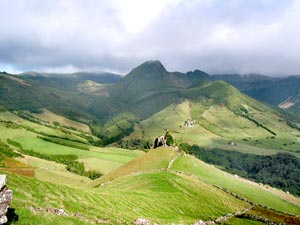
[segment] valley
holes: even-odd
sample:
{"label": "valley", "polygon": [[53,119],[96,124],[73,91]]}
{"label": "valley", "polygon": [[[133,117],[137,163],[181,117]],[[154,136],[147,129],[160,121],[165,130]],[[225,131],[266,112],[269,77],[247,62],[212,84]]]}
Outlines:
{"label": "valley", "polygon": [[[300,134],[295,117],[267,105],[242,93],[231,85],[223,81],[211,81],[207,73],[197,70],[185,73],[167,71],[159,61],[147,61],[122,78],[114,74],[76,74],[68,75],[28,73],[20,75],[7,74],[0,76],[0,160],[0,172],[7,175],[7,186],[13,190],[14,196],[11,207],[16,216],[7,216],[12,224],[137,224],[140,218],[155,224],[202,224],[200,222],[224,224],[265,224],[271,221],[286,224],[300,224],[299,176],[294,176],[298,171],[300,152]],[[153,144],[156,137],[165,134],[168,129],[176,138],[176,147],[164,146],[153,149]],[[258,161],[270,164],[283,172],[273,171],[285,183],[275,182],[273,177],[267,175],[273,167],[269,166],[251,168]],[[249,163],[247,168],[239,167],[240,158],[247,158]],[[58,209],[64,210],[64,216],[57,214]],[[280,161],[289,159],[287,166]]]}

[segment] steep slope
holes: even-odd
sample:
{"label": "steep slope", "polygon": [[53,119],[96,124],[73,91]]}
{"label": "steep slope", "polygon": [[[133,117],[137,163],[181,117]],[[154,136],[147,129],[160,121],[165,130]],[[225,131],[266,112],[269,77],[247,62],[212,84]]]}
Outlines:
{"label": "steep slope", "polygon": [[192,84],[194,84],[201,80],[209,78],[207,74],[201,71],[197,70],[193,72],[189,72],[185,74],[177,72],[168,72],[165,68],[160,62],[156,60],[157,61],[148,61],[135,68],[128,74],[119,82],[114,86],[111,92],[111,95],[124,101],[130,101],[137,100],[159,93],[164,93],[171,92],[178,89],[185,88]]}
{"label": "steep slope", "polygon": [[258,184],[245,179],[243,179],[220,170],[213,166],[205,163],[201,161],[190,155],[182,154],[178,158],[172,165],[171,170],[180,171],[188,174],[193,175],[206,182],[210,184],[219,186],[238,195],[242,196],[247,199],[255,203],[275,209],[284,212],[295,214],[300,214],[300,199],[296,197],[291,196],[285,192],[274,189],[270,187]]}
{"label": "steep slope", "polygon": [[295,112],[299,111],[299,106],[300,100],[299,96],[300,84],[300,77],[298,76],[281,77],[277,78],[270,77],[259,75],[243,75],[245,76],[237,75],[214,75],[210,77],[214,80],[222,80],[227,82],[231,84],[237,88],[241,91],[254,98],[260,100],[264,102],[278,106],[283,109],[289,109]]}
{"label": "steep slope", "polygon": [[[181,98],[185,97],[185,100],[180,100],[172,104],[150,117],[142,121],[139,126],[135,126],[135,132],[128,138],[136,138],[153,139],[157,136],[164,133],[164,129],[169,129],[174,131],[179,143],[184,143],[195,144],[209,148],[218,147],[259,154],[271,154],[285,150],[299,155],[299,148],[300,144],[299,131],[280,114],[276,111],[257,101],[241,93],[236,89],[230,85],[222,81],[213,82],[205,81],[197,85],[181,91]],[[189,119],[196,121],[195,126],[188,128],[184,126],[184,121]],[[236,144],[229,145],[232,140]]]}
{"label": "steep slope", "polygon": [[52,82],[46,79],[45,81],[43,77],[35,77],[35,79],[25,78],[9,75],[4,76],[0,76],[0,104],[10,110],[28,110],[36,113],[41,108],[46,108],[53,112],[78,121],[90,122],[92,120],[101,121],[101,122],[105,121],[113,115],[120,111],[120,107],[118,103],[110,100],[106,97],[100,96],[96,96],[82,93],[77,90],[77,81],[70,78],[66,78],[71,82],[61,82],[59,77],[57,81]]}
{"label": "steep slope", "polygon": [[[134,196],[140,196],[141,202],[145,203],[144,207],[147,207],[149,203],[147,197],[151,197],[151,209],[148,209],[150,214],[143,214],[140,208],[135,208],[135,212],[140,212],[141,217],[157,222],[165,224],[171,222],[165,218],[170,216],[175,223],[190,224],[198,220],[213,220],[231,211],[234,203],[236,210],[244,203],[245,210],[249,204],[256,205],[263,211],[267,210],[266,207],[276,210],[275,215],[279,211],[296,215],[300,213],[299,209],[300,199],[292,196],[282,191],[263,185],[252,182],[224,172],[193,157],[184,153],[174,151],[169,148],[159,148],[150,151],[146,154],[139,157],[110,173],[105,176],[109,179],[101,178],[93,184],[97,186],[101,183],[99,191],[112,192],[117,191],[122,205],[122,195],[126,195],[129,202],[128,206],[137,203],[133,201]],[[180,211],[178,216],[173,215],[173,210],[165,207],[169,205]],[[186,212],[186,207],[180,207],[184,205],[189,207],[190,211]],[[199,211],[195,209],[195,205],[202,210]],[[190,219],[185,218],[187,212]],[[160,214],[160,209],[166,213]],[[245,221],[240,223],[246,225]],[[227,212],[222,210],[226,208]],[[177,205],[179,201],[181,204]]]}

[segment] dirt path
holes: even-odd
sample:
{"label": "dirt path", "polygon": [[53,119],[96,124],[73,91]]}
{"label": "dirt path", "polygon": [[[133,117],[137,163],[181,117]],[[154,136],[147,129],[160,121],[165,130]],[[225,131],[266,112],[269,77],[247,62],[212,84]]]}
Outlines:
{"label": "dirt path", "polygon": [[170,160],[167,167],[167,171],[169,171],[172,165],[179,156],[180,155],[179,150],[174,157]]}

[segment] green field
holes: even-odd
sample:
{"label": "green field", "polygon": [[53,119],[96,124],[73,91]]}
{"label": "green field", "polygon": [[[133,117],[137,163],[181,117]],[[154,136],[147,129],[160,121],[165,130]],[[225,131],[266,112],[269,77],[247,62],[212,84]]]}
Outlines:
{"label": "green field", "polygon": [[[223,105],[210,105],[206,106],[189,100],[185,100],[178,104],[173,104],[140,123],[140,126],[136,126],[134,131],[128,138],[141,138],[154,140],[159,135],[163,135],[166,129],[172,130],[176,137],[178,143],[187,143],[209,148],[221,148],[227,150],[234,150],[246,153],[250,153],[267,155],[279,152],[289,151],[290,153],[300,157],[300,136],[298,131],[288,126],[286,122],[277,114],[273,111],[269,110],[262,112],[257,109],[244,104],[241,107],[247,108],[249,116],[257,121],[265,127],[276,133],[276,135],[274,135],[264,128],[255,124],[255,123]],[[190,128],[182,127],[186,119],[192,119],[196,121],[196,125]],[[233,141],[238,145],[234,146],[228,145],[229,141]]]}
{"label": "green field", "polygon": [[300,213],[300,206],[299,201],[296,206],[295,202],[289,202],[282,199],[284,198],[282,195],[277,197],[273,191],[269,191],[265,189],[259,185],[253,182],[248,182],[245,180],[220,170],[213,166],[205,163],[189,155],[181,155],[174,163],[171,168],[171,170],[182,171],[196,176],[200,179],[213,185],[217,185],[230,191],[246,198],[251,201],[280,211],[294,214],[299,215]]}
{"label": "green field", "polygon": [[[74,134],[73,130],[71,134],[67,134],[55,127],[49,127],[26,120],[8,112],[2,112],[0,115],[0,119],[4,121],[9,121],[13,123],[0,122],[0,134],[1,140],[6,141],[9,139],[20,143],[24,149],[45,154],[49,154],[78,155],[78,162],[83,162],[86,170],[94,170],[102,174],[106,174],[115,169],[132,160],[144,152],[138,151],[128,150],[111,147],[112,148],[105,148],[83,145],[79,143],[61,139],[63,141],[75,146],[79,144],[83,146],[88,146],[89,151],[54,143],[36,137],[42,135],[35,132],[45,132],[46,134],[53,135],[63,138],[67,138],[75,140],[86,140]],[[35,167],[35,175],[37,179],[44,181],[49,181],[55,183],[77,186],[86,186],[91,181],[87,177],[83,177],[66,170],[66,165],[61,164],[44,160],[35,157],[27,156],[24,158],[19,158],[20,161],[28,165]]]}
{"label": "green field", "polygon": [[[137,218],[145,218],[156,224],[192,224],[199,220],[208,221],[249,209],[252,204],[264,213],[268,210],[275,214],[281,212],[283,216],[292,215],[300,215],[300,198],[269,186],[257,183],[223,171],[212,165],[207,164],[181,151],[169,147],[152,149],[147,152],[136,150],[128,150],[115,147],[118,143],[110,143],[109,147],[96,147],[96,141],[116,141],[115,136],[137,139],[152,140],[159,135],[163,135],[168,128],[176,135],[178,145],[182,143],[195,144],[209,150],[214,148],[266,155],[287,151],[300,157],[300,132],[290,127],[284,119],[273,110],[239,93],[233,88],[221,82],[205,83],[186,90],[181,90],[181,99],[142,121],[134,114],[125,112],[111,116],[107,121],[91,124],[94,136],[87,125],[73,121],[45,110],[43,114],[33,115],[40,119],[24,118],[20,114],[8,112],[0,112],[0,141],[11,143],[8,147],[25,154],[14,159],[3,158],[1,171],[7,174],[7,186],[14,191],[14,198],[11,207],[20,218],[11,224],[130,224]],[[75,155],[72,160],[73,166],[84,165],[84,172],[93,171],[100,173],[100,178],[93,180],[89,179],[85,173],[79,173],[68,168],[70,161],[62,161]],[[259,225],[263,223],[243,218],[233,217],[222,223],[230,225],[242,224]],[[64,209],[69,216],[63,217],[47,212],[48,207]],[[19,175],[24,171],[23,177],[12,173],[14,168],[4,168],[10,162],[13,166],[19,164]],[[195,120],[196,124],[189,128],[182,126],[187,119]],[[134,127],[134,132],[125,137]],[[232,141],[237,145],[228,145]],[[53,161],[48,161],[37,157],[45,158]],[[151,96],[150,92],[143,97]],[[52,158],[44,157],[52,154]]]}
{"label": "green field", "polygon": [[[79,161],[83,162],[88,169],[94,169],[104,174],[101,178],[93,181],[87,178],[68,172],[63,164],[48,161],[29,156],[17,159],[21,162],[35,168],[35,178],[29,178],[8,173],[7,182],[8,187],[14,191],[14,199],[11,206],[19,217],[19,221],[11,224],[89,224],[103,221],[107,224],[131,224],[136,218],[144,218],[159,224],[169,224],[173,223],[190,224],[200,220],[209,221],[230,213],[234,213],[248,208],[250,204],[233,196],[219,187],[240,195],[256,203],[281,211],[299,215],[300,200],[276,189],[259,185],[226,173],[191,156],[175,151],[170,148],[159,148],[151,150],[147,153],[137,151],[114,148],[103,148],[91,146],[89,151],[68,147],[39,139],[29,131],[25,131],[23,136],[9,136],[15,141],[22,143],[23,148],[42,153],[53,154],[74,154],[79,156]],[[228,220],[223,224],[251,224],[257,225],[261,223],[245,219],[233,218]],[[69,216],[61,217],[45,211],[48,207],[64,209]],[[79,212],[81,220],[77,217]]]}
{"label": "green field", "polygon": [[71,120],[67,118],[56,114],[46,109],[43,109],[42,113],[38,114],[32,113],[33,116],[43,121],[45,121],[53,123],[57,122],[60,124],[64,126],[75,128],[75,129],[80,130],[86,133],[91,133],[89,126],[85,124],[75,121]]}

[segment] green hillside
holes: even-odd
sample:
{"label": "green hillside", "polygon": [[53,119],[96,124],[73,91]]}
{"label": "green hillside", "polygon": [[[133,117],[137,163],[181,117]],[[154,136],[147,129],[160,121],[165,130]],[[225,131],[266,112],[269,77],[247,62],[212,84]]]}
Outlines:
{"label": "green hillside", "polygon": [[[227,84],[222,82],[216,83],[206,83],[199,87],[190,89],[185,95],[187,98],[178,103],[174,103],[157,113],[141,122],[139,126],[135,127],[135,131],[130,136],[130,138],[136,138],[153,139],[160,134],[163,134],[165,129],[173,130],[179,143],[185,143],[194,144],[208,148],[219,147],[225,149],[229,149],[258,154],[273,154],[277,152],[286,151],[298,155],[300,146],[299,131],[289,124],[284,117],[272,109],[246,96]],[[195,126],[188,128],[184,126],[184,121],[189,120],[195,120]],[[229,142],[234,142],[236,145],[228,145]]]}
{"label": "green hillside", "polygon": [[[122,78],[109,74],[42,74],[30,73],[17,76],[0,73],[0,172],[7,174],[7,186],[15,192],[9,217],[11,224],[131,224],[138,218],[150,220],[152,224],[193,224],[202,221],[214,221],[218,224],[260,224],[264,221],[288,224],[299,224],[300,200],[297,196],[300,183],[297,175],[300,153],[300,135],[296,117],[292,117],[249,97],[224,81],[210,81],[209,75],[199,70],[185,73],[167,71],[159,61],[147,61]],[[166,130],[170,130],[176,138],[176,142],[179,148],[165,147],[150,149],[151,144],[157,136],[166,134]],[[62,209],[66,212],[65,216],[59,216],[55,209]],[[13,212],[19,217],[14,221]]]}
{"label": "green hillside", "polygon": [[[149,220],[153,223],[166,224],[176,223],[191,224],[200,220],[207,221],[216,219],[229,213],[236,213],[248,208],[253,204],[259,204],[258,209],[262,212],[272,212],[273,219],[280,212],[268,210],[272,209],[293,214],[299,214],[299,200],[269,187],[268,189],[255,183],[244,180],[223,172],[192,157],[167,149],[161,148],[152,151],[123,166],[123,171],[128,167],[127,172],[120,174],[99,188],[67,187],[36,180],[7,173],[9,187],[14,190],[15,196],[12,206],[19,217],[19,221],[14,224],[24,224],[30,222],[30,224],[52,224],[58,221],[62,224],[89,224],[98,221],[104,221],[108,224],[131,224],[136,218],[144,218]],[[225,224],[259,224],[252,220],[233,218],[228,220]],[[69,216],[62,217],[46,212],[46,208],[62,208]],[[158,155],[162,158],[161,162],[150,166],[150,162],[156,162]],[[244,197],[254,203],[248,202],[233,194]],[[289,215],[280,213],[285,218],[289,218]],[[150,161],[148,166],[144,166],[144,163]],[[271,209],[263,208],[265,205]]]}
{"label": "green hillside", "polygon": [[[132,160],[143,152],[126,150],[112,147],[110,148],[103,148],[90,145],[90,142],[94,143],[98,138],[87,133],[62,126],[53,124],[38,120],[34,120],[30,121],[8,112],[0,112],[0,140],[8,145],[13,149],[22,153],[25,157],[15,159],[34,168],[35,177],[40,180],[63,184],[74,185],[87,185],[91,180],[87,177],[82,176],[71,171],[66,167],[66,163],[58,158],[67,157],[76,158],[75,162],[77,166],[84,166],[84,171],[95,171],[100,174],[105,174]],[[3,169],[7,170],[5,166]],[[19,170],[22,172],[22,168]]]}
{"label": "green hillside", "polygon": [[[34,168],[33,177],[14,175],[12,170],[2,170],[7,176],[7,184],[14,192],[14,199],[11,206],[19,219],[11,224],[52,224],[56,223],[65,224],[88,224],[102,222],[108,224],[131,224],[136,218],[146,218],[154,223],[165,224],[177,223],[190,224],[200,220],[209,221],[250,208],[251,204],[261,204],[258,209],[264,211],[273,209],[292,214],[299,214],[299,199],[273,188],[259,185],[236,177],[219,170],[196,159],[168,148],[160,148],[152,150],[147,153],[111,148],[101,148],[91,146],[89,151],[66,146],[44,141],[36,137],[36,133],[27,129],[16,127],[6,126],[7,122],[1,121],[5,136],[16,142],[21,143],[24,149],[30,148],[34,152],[46,154],[70,154],[79,156],[79,160],[91,168],[100,171],[105,175],[91,182],[88,178],[69,172],[63,164],[33,157],[25,154],[23,158],[15,158],[14,166],[25,170],[24,164]],[[225,221],[229,224],[259,224],[252,220],[240,218],[232,218]],[[62,217],[54,214],[52,208],[60,208],[66,212],[67,216]],[[27,122],[27,126],[37,126],[34,122]],[[17,117],[6,113],[2,118],[13,117]],[[242,196],[254,203],[242,199],[234,194]],[[272,218],[280,212],[272,211]],[[290,218],[288,214],[283,214],[283,218]],[[182,112],[187,108],[181,107]],[[261,208],[266,206],[272,209]],[[19,165],[18,161],[24,163]],[[255,212],[251,209],[249,213]],[[46,129],[56,129],[48,127]]]}

